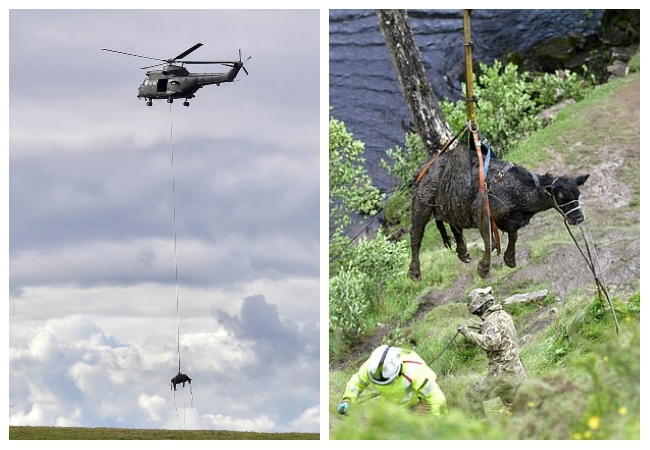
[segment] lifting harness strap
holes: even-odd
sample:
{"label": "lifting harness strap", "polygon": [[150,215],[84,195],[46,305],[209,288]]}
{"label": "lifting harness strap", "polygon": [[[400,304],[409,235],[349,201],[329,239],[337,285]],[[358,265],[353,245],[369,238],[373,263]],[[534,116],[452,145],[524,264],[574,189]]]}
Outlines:
{"label": "lifting harness strap", "polygon": [[444,145],[441,149],[426,165],[420,172],[416,178],[414,184],[417,184],[433,163],[439,156],[447,150],[452,143],[456,141],[461,134],[467,130],[467,127],[465,126],[450,140]]}
{"label": "lifting harness strap", "polygon": [[[501,253],[499,233],[494,219],[490,213],[487,193],[485,181],[485,176],[483,164],[483,158],[481,150],[481,144],[477,130],[472,130],[472,133],[479,162],[479,183],[483,201],[484,208],[486,216],[490,222],[491,230],[495,240],[497,252],[498,256]],[[489,251],[490,255],[492,251],[490,247]]]}

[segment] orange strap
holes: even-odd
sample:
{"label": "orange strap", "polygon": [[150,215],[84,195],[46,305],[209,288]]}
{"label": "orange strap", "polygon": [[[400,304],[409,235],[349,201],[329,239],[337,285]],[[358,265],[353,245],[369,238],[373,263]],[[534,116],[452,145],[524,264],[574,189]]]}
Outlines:
{"label": "orange strap", "polygon": [[417,184],[436,159],[455,141],[456,141],[460,134],[464,132],[468,128],[465,126],[449,141],[445,144],[441,150],[433,157],[421,171],[416,178],[415,183]]}
{"label": "orange strap", "polygon": [[[488,199],[486,191],[485,178],[482,153],[481,150],[481,144],[479,139],[477,130],[472,130],[476,150],[479,162],[479,182],[482,195],[485,213],[491,222],[491,226],[497,248],[497,254],[501,254],[500,245],[500,239],[497,227],[494,219],[491,215],[489,209]],[[489,250],[491,253],[492,249]]]}
{"label": "orange strap", "polygon": [[417,184],[436,159],[444,152],[445,148],[444,148],[436,154],[427,164],[418,175],[416,178],[415,183]]}

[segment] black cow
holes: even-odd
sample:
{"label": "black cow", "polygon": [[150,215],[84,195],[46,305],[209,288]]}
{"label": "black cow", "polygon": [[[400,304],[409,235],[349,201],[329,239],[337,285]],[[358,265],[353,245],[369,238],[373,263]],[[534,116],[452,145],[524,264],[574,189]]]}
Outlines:
{"label": "black cow", "polygon": [[182,384],[183,388],[185,386],[185,382],[188,382],[190,385],[192,380],[188,375],[184,374],[179,371],[179,373],[171,379],[171,385],[173,390],[176,391],[176,385],[183,383]]}
{"label": "black cow", "polygon": [[[409,275],[413,281],[421,280],[419,253],[425,228],[433,215],[446,247],[451,248],[451,242],[446,233],[444,222],[449,224],[456,243],[456,252],[462,262],[470,261],[462,229],[479,229],[483,239],[485,252],[478,265],[478,274],[484,278],[488,277],[491,256],[487,249],[492,245],[492,251],[496,248],[494,240],[490,233],[490,220],[485,212],[479,181],[479,162],[475,151],[459,145],[455,150],[446,152],[439,156],[415,185],[412,202],[411,259]],[[590,175],[583,175],[575,178],[564,176],[557,177],[549,173],[538,175],[510,162],[492,159],[488,165],[489,171],[485,178],[489,201],[489,211],[498,228],[508,234],[508,245],[504,255],[504,262],[509,267],[516,267],[515,248],[518,230],[528,224],[534,214],[552,208],[558,209],[571,225],[578,224],[584,220],[579,203],[579,186],[583,185]]]}

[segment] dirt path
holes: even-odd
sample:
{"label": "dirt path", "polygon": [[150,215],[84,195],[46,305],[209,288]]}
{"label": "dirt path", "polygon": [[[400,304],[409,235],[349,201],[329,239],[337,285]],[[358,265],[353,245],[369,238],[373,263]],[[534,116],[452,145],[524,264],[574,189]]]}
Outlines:
{"label": "dirt path", "polygon": [[[635,81],[626,83],[607,107],[590,112],[589,123],[599,134],[598,144],[585,151],[583,142],[569,136],[568,148],[561,153],[550,149],[558,155],[548,167],[536,167],[534,171],[576,175],[589,173],[590,177],[582,188],[581,204],[586,218],[582,228],[590,232],[596,249],[603,279],[611,296],[618,295],[627,296],[638,290],[640,285],[640,224],[639,207],[634,205],[636,193],[633,183],[635,176],[638,182],[640,159],[640,83],[638,76]],[[574,244],[556,246],[549,257],[532,265],[523,265],[508,278],[508,284],[515,285],[540,282],[548,283],[557,298],[561,299],[571,290],[588,286],[595,286],[594,278],[588,266]],[[558,214],[547,212],[534,219],[521,233],[523,244],[527,236],[537,236],[545,233],[546,226],[565,228]],[[523,263],[528,259],[526,246],[521,246],[516,258]],[[580,230],[572,228],[576,238],[580,239]],[[571,157],[570,167],[565,161]]]}

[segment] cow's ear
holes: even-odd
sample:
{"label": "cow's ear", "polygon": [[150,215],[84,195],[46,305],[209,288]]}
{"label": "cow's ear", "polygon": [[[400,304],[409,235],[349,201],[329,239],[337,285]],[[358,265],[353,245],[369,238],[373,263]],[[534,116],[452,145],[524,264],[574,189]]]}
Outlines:
{"label": "cow's ear", "polygon": [[578,186],[580,186],[584,184],[589,177],[589,174],[585,174],[587,175],[583,175],[576,178],[576,182]]}

